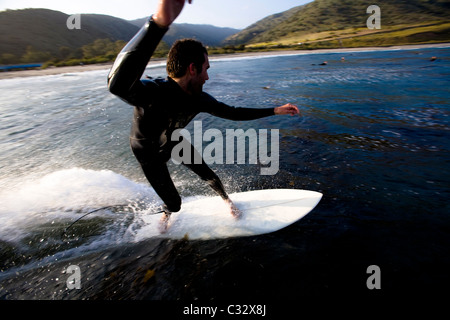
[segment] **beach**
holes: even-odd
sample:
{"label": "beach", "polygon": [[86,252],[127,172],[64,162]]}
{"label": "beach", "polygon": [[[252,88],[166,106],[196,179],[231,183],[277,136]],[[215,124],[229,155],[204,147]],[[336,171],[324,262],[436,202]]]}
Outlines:
{"label": "beach", "polygon": [[[450,47],[450,43],[441,43],[439,44],[407,45],[386,47],[374,47],[352,48],[330,49],[302,50],[286,50],[259,52],[250,52],[230,54],[224,54],[212,55],[209,57],[211,61],[222,59],[243,58],[247,57],[264,56],[291,55],[313,54],[328,53],[344,53],[353,52],[376,51],[403,50],[423,49],[432,48],[445,48]],[[87,65],[56,67],[51,67],[44,69],[38,69],[4,72],[0,72],[0,79],[7,79],[21,77],[43,76],[50,75],[91,71],[100,70],[109,70],[112,65],[112,61],[111,63],[107,63]],[[159,59],[153,59],[149,62],[149,66],[160,64],[166,59],[157,58]]]}

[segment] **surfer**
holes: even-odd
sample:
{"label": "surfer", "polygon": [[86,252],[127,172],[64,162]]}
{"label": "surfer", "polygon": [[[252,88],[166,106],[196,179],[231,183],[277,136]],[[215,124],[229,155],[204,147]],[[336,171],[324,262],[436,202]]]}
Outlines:
{"label": "surfer", "polygon": [[[132,150],[149,182],[164,203],[160,229],[163,233],[167,228],[171,212],[178,212],[181,207],[181,198],[175,187],[168,170],[167,163],[171,156],[172,149],[179,142],[171,140],[172,133],[177,129],[184,128],[199,112],[206,112],[212,115],[233,120],[251,120],[278,114],[299,114],[299,109],[290,103],[279,107],[261,109],[232,107],[218,101],[203,91],[203,85],[209,78],[208,73],[209,63],[207,50],[200,42],[190,39],[176,41],[168,53],[167,66],[168,77],[164,79],[140,79],[153,53],[169,27],[182,11],[186,0],[161,0],[156,12],[120,52],[108,76],[109,91],[134,106],[134,118],[131,131],[130,142]],[[233,216],[239,219],[240,213],[228,196],[218,176],[204,162],[192,161],[183,164],[207,182],[222,198],[228,205]],[[192,159],[201,157],[192,145]]]}

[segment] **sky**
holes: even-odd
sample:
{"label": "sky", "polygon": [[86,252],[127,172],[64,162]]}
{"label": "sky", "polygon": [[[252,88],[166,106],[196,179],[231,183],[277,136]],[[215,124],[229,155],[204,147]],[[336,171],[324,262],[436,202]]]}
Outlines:
{"label": "sky", "polygon": [[[192,5],[187,4],[176,22],[177,23],[210,24],[221,27],[229,27],[242,29],[263,18],[269,15],[287,10],[289,9],[313,1],[311,0],[202,0],[194,0]],[[156,9],[159,0],[0,0],[0,11],[8,9],[41,8],[45,8],[63,12],[70,15],[80,13],[93,13],[109,15],[129,20],[150,16]]]}

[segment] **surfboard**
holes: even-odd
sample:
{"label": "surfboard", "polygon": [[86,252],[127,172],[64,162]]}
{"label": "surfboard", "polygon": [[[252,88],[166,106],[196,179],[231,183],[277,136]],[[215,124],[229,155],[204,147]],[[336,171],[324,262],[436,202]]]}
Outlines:
{"label": "surfboard", "polygon": [[216,239],[259,235],[274,232],[291,225],[305,216],[318,204],[322,197],[321,193],[307,190],[291,189],[268,189],[262,190],[243,192],[231,194],[230,198],[242,213],[242,218],[236,219],[230,213],[229,208],[219,196],[199,199],[183,203],[180,211],[172,214],[170,218],[168,230],[164,233],[159,232],[158,227],[162,214],[147,215],[141,218],[145,221],[144,230],[140,230],[140,234],[146,238],[153,234],[157,237],[175,239]]}

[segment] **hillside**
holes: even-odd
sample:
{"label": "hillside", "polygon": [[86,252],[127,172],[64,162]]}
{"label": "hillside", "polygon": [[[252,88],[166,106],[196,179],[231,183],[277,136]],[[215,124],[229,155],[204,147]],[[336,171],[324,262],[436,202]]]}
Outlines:
{"label": "hillside", "polygon": [[303,8],[303,6],[299,6],[286,11],[269,16],[251,25],[245,29],[227,38],[224,42],[226,44],[237,45],[258,42],[258,40],[273,38],[268,34],[273,30],[283,28],[285,21],[294,16],[297,16],[299,11]]}
{"label": "hillside", "polygon": [[[68,30],[67,25],[68,15],[62,12],[45,9],[24,9],[22,10],[8,10],[0,12],[0,64],[15,64],[35,62],[53,61],[52,65],[58,65],[63,60],[73,59],[72,64],[81,63],[94,63],[109,60],[111,56],[115,56],[125,42],[131,39],[145,22],[146,18],[130,21],[106,15],[92,14],[81,14],[81,29]],[[169,48],[165,41],[170,45],[177,39],[186,37],[195,38],[210,46],[218,46],[226,38],[240,30],[229,28],[221,28],[208,25],[174,24],[164,38],[155,55],[160,57],[165,55]],[[102,55],[101,59],[87,61],[82,59],[91,59]]]}
{"label": "hillside", "polygon": [[[192,38],[196,39],[209,46],[220,46],[225,39],[230,36],[240,31],[239,29],[216,27],[211,25],[189,24],[180,24],[174,23],[164,37],[163,40],[171,46],[177,39],[186,38]],[[139,27],[143,25],[148,18],[143,18],[129,21],[131,23]]]}
{"label": "hillside", "polygon": [[[227,39],[226,44],[233,45],[263,43],[288,43],[287,39],[292,43],[314,39],[320,39],[320,32],[324,38],[336,38],[340,30],[346,30],[347,34],[351,29],[355,35],[362,30],[367,31],[366,20],[370,15],[365,12],[370,3],[364,0],[315,0],[315,1],[263,19]],[[382,30],[391,29],[396,26],[409,26],[414,25],[422,27],[429,24],[443,21],[450,22],[450,3],[446,0],[380,0],[375,2],[381,9],[381,22]],[[449,38],[448,27],[438,28],[439,33],[447,33],[440,38]],[[413,38],[409,39],[414,42]]]}
{"label": "hillside", "polygon": [[[446,42],[450,42],[450,2],[446,0],[380,0],[375,2],[381,9],[381,29],[369,30],[365,24],[369,16],[366,12],[369,3],[365,0],[316,0],[307,4],[273,15],[261,20],[241,31],[229,28],[221,28],[208,25],[173,24],[156,51],[154,56],[162,57],[166,55],[170,45],[178,38],[195,38],[210,46],[210,53],[231,53],[241,51],[255,51],[281,49],[306,49],[375,46]],[[42,62],[56,66],[105,62],[113,60],[123,46],[139,29],[147,18],[128,21],[111,16],[95,14],[81,14],[81,29],[68,30],[66,23],[69,15],[56,11],[45,9],[24,9],[0,11],[0,65]]]}
{"label": "hillside", "polygon": [[58,54],[60,47],[66,47],[70,49],[75,49],[87,44],[91,43],[98,39],[109,39],[113,41],[122,40],[127,41],[138,31],[137,27],[124,20],[110,16],[94,14],[81,14],[81,29],[77,30],[69,30],[66,25],[69,15],[56,11],[45,9],[26,9],[22,10],[9,10],[0,12],[0,50],[1,54],[11,54],[17,56],[22,56],[30,45],[37,51],[47,52],[53,55]]}

